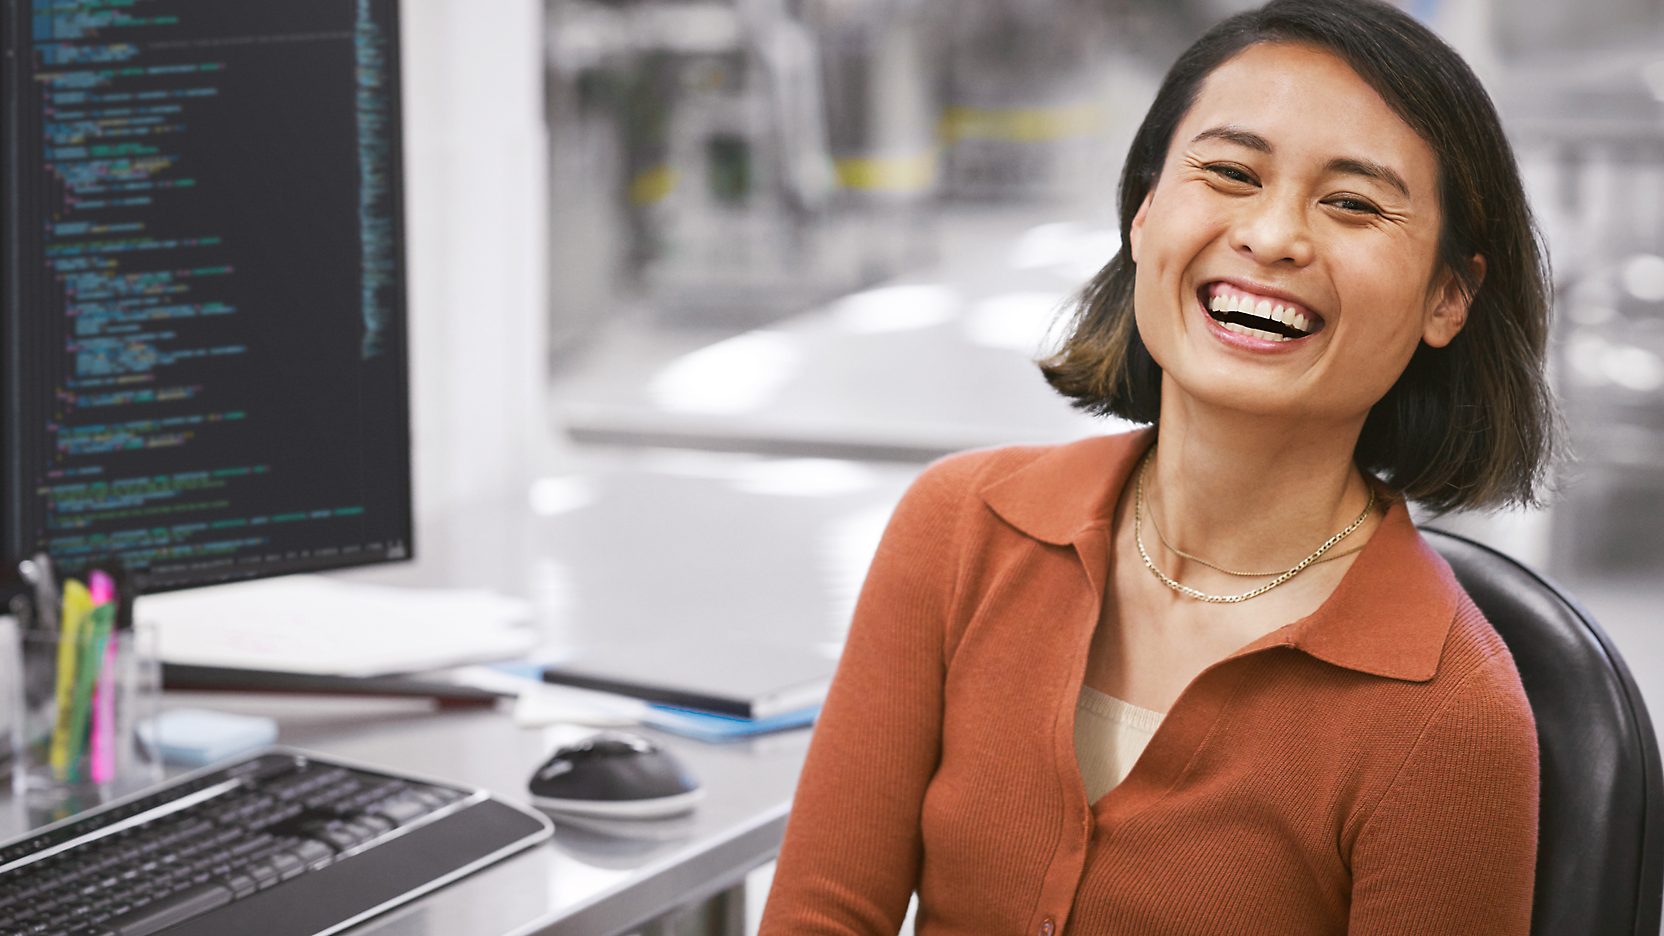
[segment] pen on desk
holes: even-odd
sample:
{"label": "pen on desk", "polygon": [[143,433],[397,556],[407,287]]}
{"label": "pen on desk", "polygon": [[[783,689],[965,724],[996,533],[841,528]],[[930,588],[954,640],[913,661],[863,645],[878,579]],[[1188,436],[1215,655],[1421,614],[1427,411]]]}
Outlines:
{"label": "pen on desk", "polygon": [[50,558],[46,553],[37,553],[33,558],[22,561],[19,565],[19,573],[32,587],[34,594],[34,622],[36,627],[50,632],[58,629],[59,598]]}

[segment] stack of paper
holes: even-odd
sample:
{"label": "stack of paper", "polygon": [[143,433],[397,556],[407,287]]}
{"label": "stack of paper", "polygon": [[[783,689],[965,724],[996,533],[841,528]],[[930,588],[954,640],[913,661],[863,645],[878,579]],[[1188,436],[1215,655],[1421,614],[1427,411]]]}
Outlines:
{"label": "stack of paper", "polygon": [[415,589],[353,583],[313,575],[299,575],[140,597],[134,614],[159,629],[160,659],[168,663],[350,676],[367,676],[403,673],[522,656],[538,642],[531,603],[483,590]]}

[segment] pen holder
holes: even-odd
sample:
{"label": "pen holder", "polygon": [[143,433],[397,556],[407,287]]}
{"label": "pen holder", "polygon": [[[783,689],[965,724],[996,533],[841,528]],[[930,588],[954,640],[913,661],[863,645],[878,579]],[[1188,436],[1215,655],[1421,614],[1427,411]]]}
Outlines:
{"label": "pen holder", "polygon": [[163,775],[153,727],[160,693],[160,669],[154,650],[154,631],[142,625],[86,635],[67,648],[60,632],[18,625],[9,617],[0,622],[0,681],[8,695],[0,704],[8,712],[13,798],[27,801],[33,813],[43,811],[46,818],[73,813],[159,781]]}

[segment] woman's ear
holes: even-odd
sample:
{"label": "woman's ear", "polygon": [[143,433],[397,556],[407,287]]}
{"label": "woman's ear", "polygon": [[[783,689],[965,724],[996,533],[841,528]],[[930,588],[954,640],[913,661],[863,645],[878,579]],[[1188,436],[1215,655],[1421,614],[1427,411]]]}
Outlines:
{"label": "woman's ear", "polygon": [[1465,326],[1473,296],[1484,279],[1488,267],[1483,255],[1476,255],[1468,262],[1472,288],[1466,288],[1461,278],[1446,268],[1441,274],[1443,282],[1437,287],[1424,324],[1423,341],[1434,348],[1447,346]]}
{"label": "woman's ear", "polygon": [[1139,249],[1142,228],[1154,193],[1154,185],[1146,194],[1130,226],[1129,238],[1131,258],[1135,265],[1138,261]]}

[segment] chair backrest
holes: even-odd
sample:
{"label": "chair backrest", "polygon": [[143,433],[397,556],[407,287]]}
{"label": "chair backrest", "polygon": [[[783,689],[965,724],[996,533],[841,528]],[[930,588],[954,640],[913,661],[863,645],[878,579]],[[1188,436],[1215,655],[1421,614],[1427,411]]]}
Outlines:
{"label": "chair backrest", "polygon": [[1539,848],[1531,934],[1539,936],[1658,936],[1664,891],[1664,780],[1656,736],[1638,688],[1614,645],[1585,609],[1563,590],[1503,554],[1465,538],[1434,530],[1423,530],[1427,540],[1452,565],[1455,575],[1511,650],[1536,719],[1541,757]]}

